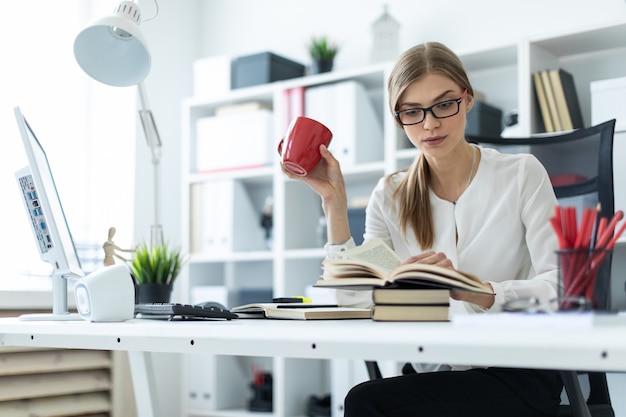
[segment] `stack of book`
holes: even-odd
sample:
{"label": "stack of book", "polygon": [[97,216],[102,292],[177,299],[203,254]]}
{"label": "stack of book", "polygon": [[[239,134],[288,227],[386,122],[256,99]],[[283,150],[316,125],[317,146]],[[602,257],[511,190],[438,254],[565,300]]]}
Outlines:
{"label": "stack of book", "polygon": [[488,294],[493,294],[492,288],[472,274],[458,270],[429,264],[415,263],[404,264],[400,258],[382,239],[373,239],[343,253],[340,259],[328,258],[324,260],[322,266],[324,271],[323,278],[316,282],[315,287],[356,290],[361,289],[373,289],[372,319],[376,321],[439,321],[448,320],[450,290],[462,290]]}
{"label": "stack of book", "polygon": [[572,74],[561,68],[558,69],[538,71],[532,74],[534,88],[540,113],[546,132],[554,132],[574,130],[583,127],[583,121],[582,114]]}
{"label": "stack of book", "polygon": [[373,289],[373,299],[374,305],[372,309],[372,319],[375,321],[449,321],[449,303],[450,291],[446,289],[398,287],[393,287],[377,288]]}

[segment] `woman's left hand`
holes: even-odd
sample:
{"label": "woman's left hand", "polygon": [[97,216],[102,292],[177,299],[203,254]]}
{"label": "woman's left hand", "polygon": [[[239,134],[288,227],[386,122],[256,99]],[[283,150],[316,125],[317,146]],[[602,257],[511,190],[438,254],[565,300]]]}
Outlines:
{"label": "woman's left hand", "polygon": [[[453,299],[475,304],[485,309],[489,309],[495,303],[495,295],[491,294],[486,294],[460,290],[451,290],[450,295]],[[451,261],[444,253],[440,252],[429,251],[410,257],[404,262],[405,264],[414,263],[422,263],[435,265],[453,269],[455,269]],[[491,288],[493,293],[493,289],[490,283],[486,283]]]}
{"label": "woman's left hand", "polygon": [[[468,291],[460,290],[451,290],[450,295],[453,299],[470,303],[475,304],[485,309],[488,309],[492,307],[495,301],[495,295],[491,294],[486,294]],[[484,282],[493,290],[491,284],[487,282]]]}

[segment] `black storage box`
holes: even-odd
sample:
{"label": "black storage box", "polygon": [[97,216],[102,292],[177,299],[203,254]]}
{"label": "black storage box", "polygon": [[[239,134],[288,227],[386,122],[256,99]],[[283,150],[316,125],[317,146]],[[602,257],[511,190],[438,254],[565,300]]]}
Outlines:
{"label": "black storage box", "polygon": [[231,87],[233,89],[268,83],[276,81],[304,76],[305,66],[269,52],[264,52],[256,54],[240,57],[234,59],[232,64]]}
{"label": "black storage box", "polygon": [[466,135],[471,136],[500,136],[502,131],[502,110],[482,102],[475,101],[473,107],[469,113],[467,113],[466,126]]}

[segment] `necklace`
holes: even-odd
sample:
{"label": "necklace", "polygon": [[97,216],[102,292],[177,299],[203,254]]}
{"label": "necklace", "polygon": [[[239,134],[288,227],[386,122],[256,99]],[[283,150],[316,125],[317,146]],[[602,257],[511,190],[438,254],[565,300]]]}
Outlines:
{"label": "necklace", "polygon": [[466,190],[469,185],[470,185],[474,173],[476,160],[476,148],[474,145],[470,145],[472,148],[472,162],[471,167],[468,178],[467,183],[465,187]]}

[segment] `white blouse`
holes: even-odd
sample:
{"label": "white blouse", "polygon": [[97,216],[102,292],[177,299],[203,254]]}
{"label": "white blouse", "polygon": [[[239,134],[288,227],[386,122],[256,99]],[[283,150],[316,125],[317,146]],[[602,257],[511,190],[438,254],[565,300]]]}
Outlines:
{"label": "white blouse", "polygon": [[[534,156],[527,154],[502,154],[493,149],[480,147],[481,159],[474,178],[455,204],[441,199],[431,191],[430,200],[434,220],[435,238],[432,250],[444,253],[457,269],[469,272],[492,284],[496,295],[493,308],[497,309],[505,302],[514,298],[534,296],[546,300],[557,296],[557,238],[549,222],[557,202],[550,180],[543,166]],[[405,238],[399,229],[397,204],[392,201],[392,195],[404,173],[393,176],[388,182],[385,177],[379,181],[372,194],[366,212],[365,240],[381,238],[404,259],[424,251],[417,242],[413,233],[408,231]],[[371,306],[371,291],[337,290],[337,297],[340,304],[346,305]],[[481,311],[480,306],[451,299],[450,314]],[[339,256],[341,251],[355,246],[351,239],[343,245],[327,245],[327,256]]]}

